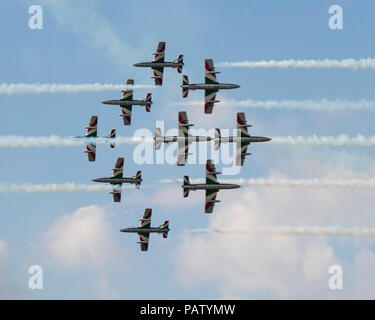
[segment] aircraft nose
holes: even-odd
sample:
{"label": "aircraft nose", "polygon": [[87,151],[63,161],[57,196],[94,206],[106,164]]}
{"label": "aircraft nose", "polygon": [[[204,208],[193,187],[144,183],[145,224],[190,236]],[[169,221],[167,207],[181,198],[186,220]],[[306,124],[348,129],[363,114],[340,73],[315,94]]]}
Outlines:
{"label": "aircraft nose", "polygon": [[105,101],[100,102],[103,104],[108,104],[109,102],[109,100],[105,100]]}
{"label": "aircraft nose", "polygon": [[95,178],[91,180],[94,182],[98,182],[98,178]]}
{"label": "aircraft nose", "polygon": [[141,65],[139,63],[135,63],[134,65],[133,63],[133,66],[138,67]]}
{"label": "aircraft nose", "polygon": [[267,137],[266,136],[265,141],[271,141],[272,139]]}

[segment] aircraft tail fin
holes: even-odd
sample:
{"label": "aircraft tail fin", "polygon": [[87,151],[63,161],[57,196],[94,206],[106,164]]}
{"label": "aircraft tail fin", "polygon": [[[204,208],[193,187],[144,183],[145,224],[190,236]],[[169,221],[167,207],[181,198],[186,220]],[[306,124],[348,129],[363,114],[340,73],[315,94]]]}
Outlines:
{"label": "aircraft tail fin", "polygon": [[[189,89],[185,88],[182,88],[182,94],[183,98],[186,98],[188,95]],[[189,85],[189,80],[187,75],[183,75],[183,83],[181,84],[185,85]]]}
{"label": "aircraft tail fin", "polygon": [[[179,57],[173,62],[178,63],[183,63],[183,55],[179,55]],[[183,66],[180,66],[178,67],[177,68],[178,73],[182,73]]]}
{"label": "aircraft tail fin", "polygon": [[146,97],[143,101],[149,102],[149,100],[150,102],[152,98],[152,94],[150,93],[148,93]]}
{"label": "aircraft tail fin", "polygon": [[[116,130],[114,129],[112,129],[108,137],[109,138],[114,139],[116,136]],[[115,144],[114,142],[110,142],[110,146],[111,148],[115,148]]]}
{"label": "aircraft tail fin", "polygon": [[218,150],[220,148],[221,142],[221,132],[219,128],[215,128],[215,150]]}
{"label": "aircraft tail fin", "polygon": [[159,150],[161,147],[162,142],[163,144],[163,138],[161,130],[161,128],[156,128],[155,133],[155,150]]}
{"label": "aircraft tail fin", "polygon": [[[158,228],[163,229],[169,229],[169,221],[166,221]],[[168,234],[169,230],[165,231],[167,232],[163,232],[163,238],[167,238],[168,236]]]}
{"label": "aircraft tail fin", "polygon": [[[184,176],[183,184],[184,186],[186,185],[190,185],[190,181],[188,176]],[[183,191],[183,195],[184,197],[188,197],[189,193],[189,190],[185,189]]]}
{"label": "aircraft tail fin", "polygon": [[[146,97],[143,101],[148,102],[153,102],[151,101],[152,97],[152,94],[150,93],[148,93]],[[146,108],[146,112],[150,112],[151,110],[151,105],[146,105],[145,108]]]}
{"label": "aircraft tail fin", "polygon": [[190,185],[190,181],[188,176],[184,176],[184,183],[183,181],[184,185]]}
{"label": "aircraft tail fin", "polygon": [[[137,171],[137,172],[134,178],[137,179],[142,179],[142,171]],[[137,186],[138,190],[141,184],[142,180],[136,183],[136,188]]]}

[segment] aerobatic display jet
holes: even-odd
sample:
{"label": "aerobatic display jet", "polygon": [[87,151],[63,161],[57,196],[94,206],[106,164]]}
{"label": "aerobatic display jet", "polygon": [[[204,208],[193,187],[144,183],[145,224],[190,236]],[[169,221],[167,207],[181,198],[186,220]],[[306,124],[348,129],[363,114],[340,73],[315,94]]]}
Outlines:
{"label": "aerobatic display jet", "polygon": [[235,189],[241,186],[236,184],[231,184],[219,183],[217,179],[217,174],[220,174],[222,172],[216,172],[215,166],[212,160],[207,160],[206,167],[206,184],[191,184],[188,176],[184,176],[184,181],[182,186],[183,190],[184,197],[188,197],[190,191],[201,190],[205,190],[205,213],[213,213],[214,204],[221,201],[216,199],[217,192],[222,189]]}
{"label": "aerobatic display jet", "polygon": [[242,166],[247,155],[251,155],[252,154],[247,152],[247,148],[250,143],[267,142],[272,139],[267,137],[251,136],[248,132],[248,127],[252,127],[252,125],[248,125],[246,121],[245,115],[243,112],[237,113],[237,137],[221,137],[220,129],[216,128],[215,131],[215,150],[219,149],[221,143],[237,143],[236,152],[236,166]]}
{"label": "aerobatic display jet", "polygon": [[189,124],[186,112],[184,111],[178,113],[178,136],[163,136],[160,128],[156,128],[156,132],[154,140],[155,142],[155,149],[158,150],[160,149],[162,143],[178,142],[178,153],[177,166],[184,166],[187,160],[189,153],[189,147],[191,143],[196,142],[204,142],[211,141],[211,137],[198,136],[194,136],[190,135],[189,128],[194,124]]}
{"label": "aerobatic display jet", "polygon": [[[95,139],[102,138],[107,138],[111,139],[116,137],[116,130],[114,129],[111,130],[110,135],[103,137],[97,137],[98,116],[91,116],[89,124],[85,129],[87,129],[86,134],[83,136],[77,136],[74,138],[83,138],[87,141],[86,145],[86,149],[82,152],[87,153],[89,162],[92,162],[96,160],[96,146]],[[111,142],[109,143],[111,148],[115,148],[115,142]],[[92,138],[92,143],[91,141]]]}
{"label": "aerobatic display jet", "polygon": [[121,188],[123,183],[135,184],[135,186],[139,189],[142,181],[143,181],[141,176],[143,172],[138,171],[136,175],[132,177],[123,177],[124,158],[118,158],[116,162],[115,168],[113,169],[113,173],[111,177],[107,177],[99,178],[92,179],[93,182],[105,183],[109,183],[114,186],[113,191],[109,193],[113,195],[114,202],[121,202]]}
{"label": "aerobatic display jet", "polygon": [[183,75],[183,84],[181,85],[183,96],[185,99],[188,95],[189,90],[205,90],[205,99],[204,114],[211,114],[214,106],[214,102],[221,102],[216,99],[216,94],[219,90],[226,89],[233,89],[241,87],[236,84],[223,83],[219,83],[216,78],[216,74],[221,73],[216,71],[215,72],[213,61],[212,59],[205,59],[205,83],[199,84],[189,84],[188,76]]}
{"label": "aerobatic display jet", "polygon": [[165,57],[165,53],[166,43],[164,42],[159,42],[157,49],[155,53],[153,53],[154,57],[153,62],[144,62],[133,64],[133,66],[138,67],[151,67],[154,75],[150,77],[154,79],[156,86],[161,86],[163,82],[163,76],[164,68],[167,67],[177,68],[178,73],[182,73],[182,69],[184,65],[183,60],[183,55],[179,55],[177,59],[171,62],[164,62]]}
{"label": "aerobatic display jet", "polygon": [[[147,112],[151,112],[151,106],[153,102],[151,100],[153,96],[149,92],[144,100],[133,100],[133,88],[127,88],[121,91],[122,92],[122,96],[120,100],[107,100],[102,102],[103,104],[112,105],[119,105],[122,109],[122,114],[118,116],[123,118],[124,125],[131,125],[132,110],[132,106],[136,105],[139,106],[145,106]],[[134,79],[128,79],[126,84],[132,86],[134,85]]]}
{"label": "aerobatic display jet", "polygon": [[169,221],[165,221],[163,224],[158,227],[151,227],[151,221],[152,209],[150,208],[146,208],[142,219],[140,219],[140,227],[134,227],[126,228],[119,230],[122,232],[134,233],[138,233],[139,237],[140,237],[140,241],[136,241],[141,245],[141,251],[148,251],[149,237],[150,233],[162,233],[164,238],[168,238],[168,232],[170,231],[169,226]]}

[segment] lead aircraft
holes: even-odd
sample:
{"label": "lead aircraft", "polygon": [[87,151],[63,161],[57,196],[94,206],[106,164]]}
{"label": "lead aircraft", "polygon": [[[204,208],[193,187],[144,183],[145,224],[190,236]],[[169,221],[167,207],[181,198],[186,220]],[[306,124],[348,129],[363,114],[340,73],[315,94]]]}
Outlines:
{"label": "lead aircraft", "polygon": [[157,49],[154,54],[153,52],[154,58],[152,62],[144,62],[133,64],[133,66],[138,67],[151,67],[154,75],[150,78],[153,78],[156,86],[162,86],[164,69],[166,67],[177,68],[178,73],[182,73],[182,69],[184,65],[183,60],[183,55],[179,55],[177,59],[171,62],[164,62],[165,57],[165,53],[166,43],[164,42],[159,42]]}

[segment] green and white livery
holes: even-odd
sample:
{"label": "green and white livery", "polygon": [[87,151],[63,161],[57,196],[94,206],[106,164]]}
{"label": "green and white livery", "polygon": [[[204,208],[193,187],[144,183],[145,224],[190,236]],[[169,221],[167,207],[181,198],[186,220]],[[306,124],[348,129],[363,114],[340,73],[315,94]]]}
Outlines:
{"label": "green and white livery", "polygon": [[194,124],[190,124],[188,120],[187,113],[184,111],[180,111],[178,114],[178,136],[164,136],[160,128],[156,128],[154,140],[155,144],[155,149],[158,150],[161,148],[162,143],[178,142],[178,147],[177,166],[183,166],[186,164],[187,158],[189,154],[189,146],[194,142],[198,143],[203,142],[211,141],[211,137],[197,136],[191,135],[189,129]]}
{"label": "green and white livery", "polygon": [[[88,156],[88,160],[93,163],[96,159],[96,144],[95,140],[98,138],[107,138],[114,139],[116,136],[116,130],[112,129],[109,135],[105,137],[98,137],[97,133],[98,125],[98,116],[91,116],[90,120],[89,125],[85,127],[87,133],[83,136],[75,136],[75,138],[83,138],[87,141],[86,146],[86,150],[82,151],[87,154]],[[114,142],[110,142],[109,144],[111,148],[115,148],[115,144]]]}
{"label": "green and white livery", "polygon": [[121,202],[121,196],[122,184],[125,183],[134,184],[138,190],[143,180],[142,177],[142,171],[138,171],[136,175],[132,177],[123,177],[124,159],[125,158],[119,157],[116,162],[115,168],[112,169],[113,173],[111,177],[107,177],[99,178],[92,179],[93,182],[106,183],[113,185],[113,189],[111,193],[113,197],[114,202]]}
{"label": "green and white livery", "polygon": [[121,99],[117,100],[108,100],[102,101],[103,104],[110,105],[116,105],[120,106],[122,110],[122,114],[118,116],[123,117],[123,124],[126,126],[131,125],[132,115],[132,107],[136,105],[137,106],[145,106],[146,112],[150,112],[152,103],[152,97],[151,93],[148,93],[145,99],[141,100],[133,100],[133,90],[132,86],[134,86],[134,79],[128,79],[126,84],[128,87],[124,90],[121,91],[122,93]]}
{"label": "green and white livery", "polygon": [[189,80],[187,75],[183,75],[183,82],[181,86],[182,90],[182,95],[185,99],[188,95],[189,90],[205,90],[205,97],[204,114],[211,114],[215,103],[220,102],[216,98],[216,94],[219,90],[226,89],[233,89],[241,87],[237,84],[223,83],[219,83],[216,78],[216,74],[221,73],[216,71],[215,72],[214,64],[212,59],[205,59],[205,84],[190,84]]}
{"label": "green and white livery", "polygon": [[247,155],[251,155],[252,154],[247,152],[247,148],[250,143],[266,142],[271,140],[271,138],[258,136],[251,136],[248,131],[248,127],[252,127],[252,125],[247,124],[244,112],[238,112],[237,115],[237,137],[221,137],[220,129],[216,128],[215,131],[215,148],[216,150],[220,148],[221,143],[236,143],[236,166],[242,166]]}
{"label": "green and white livery", "polygon": [[205,190],[205,213],[212,213],[214,208],[214,204],[221,201],[216,199],[217,192],[222,189],[235,189],[241,187],[236,184],[229,184],[219,183],[217,179],[217,175],[221,172],[217,172],[213,160],[207,160],[206,167],[206,184],[191,184],[188,176],[184,176],[183,185],[181,186],[183,189],[183,196],[188,197],[190,191],[201,190]]}
{"label": "green and white livery", "polygon": [[178,73],[182,73],[182,69],[184,65],[183,60],[183,55],[179,55],[177,59],[171,62],[165,62],[165,56],[166,42],[159,42],[155,53],[153,53],[154,57],[152,62],[144,62],[133,64],[133,66],[140,67],[150,67],[153,72],[153,76],[151,76],[154,80],[156,86],[162,86],[163,82],[163,73],[165,67],[177,68]]}
{"label": "green and white livery", "polygon": [[141,251],[147,251],[149,244],[150,233],[161,233],[164,239],[168,237],[168,232],[170,231],[169,226],[169,221],[165,221],[164,223],[157,227],[151,227],[151,222],[152,208],[146,208],[142,219],[140,219],[140,223],[139,227],[134,227],[126,228],[119,230],[122,232],[133,233],[137,233],[139,236],[139,241],[137,241],[141,247]]}

